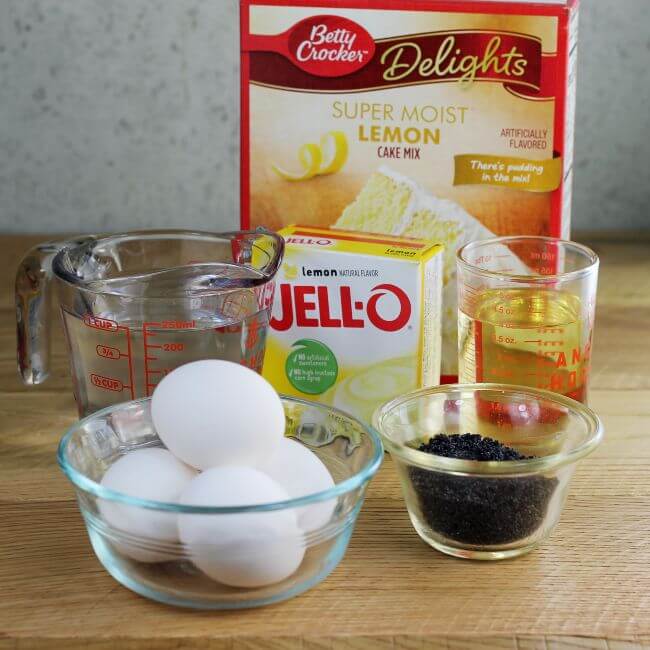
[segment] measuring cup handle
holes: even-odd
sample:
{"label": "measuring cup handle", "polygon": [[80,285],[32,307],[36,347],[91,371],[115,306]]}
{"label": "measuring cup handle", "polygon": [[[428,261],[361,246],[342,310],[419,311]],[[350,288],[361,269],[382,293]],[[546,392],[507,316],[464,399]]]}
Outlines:
{"label": "measuring cup handle", "polygon": [[47,242],[36,246],[28,251],[18,266],[15,283],[15,293],[17,336],[17,355],[18,369],[24,383],[30,385],[41,384],[49,376],[51,313],[51,303],[49,287],[52,275],[52,261],[55,255],[64,248],[75,246],[92,237],[84,237],[83,239],[58,242]]}

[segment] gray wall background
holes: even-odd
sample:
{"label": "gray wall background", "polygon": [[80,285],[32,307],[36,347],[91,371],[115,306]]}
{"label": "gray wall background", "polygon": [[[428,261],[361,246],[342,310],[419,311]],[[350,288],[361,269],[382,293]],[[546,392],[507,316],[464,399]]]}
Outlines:
{"label": "gray wall background", "polygon": [[[169,226],[186,226],[216,229],[236,227],[238,220],[237,114],[236,109],[237,72],[236,12],[234,0],[0,0],[0,232],[82,232]],[[650,229],[650,10],[649,0],[582,0],[573,222],[579,230]]]}

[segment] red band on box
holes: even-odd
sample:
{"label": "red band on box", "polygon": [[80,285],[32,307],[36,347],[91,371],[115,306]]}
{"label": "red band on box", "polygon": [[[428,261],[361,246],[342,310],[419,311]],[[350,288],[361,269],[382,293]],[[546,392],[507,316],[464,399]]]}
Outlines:
{"label": "red band on box", "polygon": [[[542,65],[546,68],[554,62],[554,57],[542,57],[540,38],[518,33],[474,30],[435,32],[374,41],[374,56],[358,69],[351,71],[339,61],[322,61],[320,71],[306,71],[305,62],[298,62],[292,32],[302,24],[298,23],[294,28],[276,36],[244,36],[243,49],[250,53],[250,79],[252,83],[294,90],[322,92],[362,91],[390,87],[457,81],[488,81],[502,83],[520,95],[538,95],[545,81]],[[344,53],[348,46],[341,43],[338,48]],[[350,48],[357,46],[356,38]],[[332,50],[332,57],[338,53]]]}

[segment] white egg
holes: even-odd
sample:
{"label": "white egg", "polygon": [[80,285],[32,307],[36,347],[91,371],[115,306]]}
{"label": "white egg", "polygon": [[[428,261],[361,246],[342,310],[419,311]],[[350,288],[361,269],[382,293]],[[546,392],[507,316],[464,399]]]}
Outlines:
{"label": "white egg", "polygon": [[[166,502],[177,502],[182,492],[197,474],[195,470],[176,459],[169,451],[159,448],[150,448],[131,451],[124,455],[109,468],[101,480],[101,486],[138,498]],[[145,546],[178,542],[177,518],[174,513],[147,509],[105,499],[99,499],[98,506],[103,519],[112,527],[129,535],[145,538],[141,542],[137,540],[110,540],[122,553],[142,562],[157,562],[175,559],[172,554]]]}
{"label": "white egg", "polygon": [[[283,580],[298,570],[304,555],[304,543],[294,510],[281,510],[262,513],[179,515],[178,520],[181,541],[187,546],[188,553],[194,564],[212,579],[231,586],[251,588],[272,584]],[[203,472],[190,483],[181,496],[181,503],[188,505],[230,506],[255,505],[288,499],[288,494],[278,483],[257,469],[241,466],[220,466]]]}
{"label": "white egg", "polygon": [[[335,484],[330,472],[316,454],[298,441],[285,437],[279,444],[274,453],[257,465],[259,469],[276,481],[285,489],[291,498],[296,498],[331,489]],[[302,530],[306,532],[312,531],[321,527],[329,521],[336,506],[337,498],[328,500],[297,508],[298,523]]]}
{"label": "white egg", "polygon": [[285,425],[284,409],[279,396],[270,384],[258,374],[242,365],[220,360],[204,360],[187,364],[174,370],[157,385],[152,398],[152,418],[158,434],[167,447],[181,460],[199,469],[207,469],[218,465],[233,464],[254,465],[272,452],[283,436]]}

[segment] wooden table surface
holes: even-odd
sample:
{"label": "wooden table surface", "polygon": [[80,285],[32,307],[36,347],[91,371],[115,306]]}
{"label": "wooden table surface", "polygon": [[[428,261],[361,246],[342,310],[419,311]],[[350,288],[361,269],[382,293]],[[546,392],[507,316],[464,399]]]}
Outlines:
{"label": "wooden table surface", "polygon": [[236,612],[198,612],[173,608],[145,600],[118,584],[102,569],[91,548],[70,487],[55,464],[55,447],[63,431],[76,417],[61,339],[55,341],[52,378],[36,389],[23,388],[16,374],[13,295],[13,271],[21,254],[36,238],[0,237],[0,255],[5,269],[0,287],[0,648],[152,650],[234,648],[370,649],[469,648],[650,648],[650,258],[650,242],[592,243],[602,260],[590,403],[605,421],[606,439],[601,448],[578,467],[563,518],[550,540],[528,556],[499,563],[468,562],[443,556],[421,542],[408,519],[390,458],[373,480],[349,549],[341,564],[323,584],[292,600],[262,609]]}

